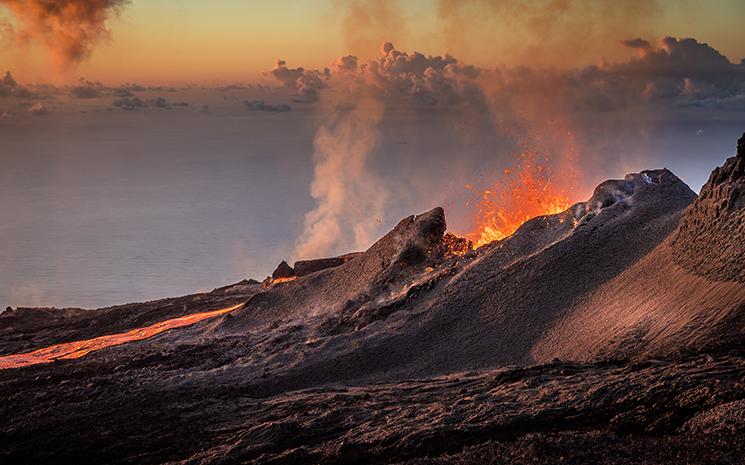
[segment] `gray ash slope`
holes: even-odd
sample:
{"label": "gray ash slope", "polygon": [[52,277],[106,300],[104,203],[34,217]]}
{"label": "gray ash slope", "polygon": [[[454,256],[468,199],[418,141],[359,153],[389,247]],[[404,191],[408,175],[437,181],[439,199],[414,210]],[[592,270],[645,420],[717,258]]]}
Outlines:
{"label": "gray ash slope", "polygon": [[[336,266],[263,288],[253,284],[242,289],[247,304],[228,315],[132,344],[106,349],[79,360],[0,372],[0,416],[0,459],[5,463],[529,463],[741,463],[745,430],[745,285],[742,271],[744,138],[738,154],[713,173],[699,198],[668,170],[647,171],[599,185],[591,199],[560,214],[530,220],[509,238],[460,256],[450,254],[442,238],[447,226],[441,208],[406,219],[373,246]],[[72,311],[60,326],[66,339],[75,335],[79,316]],[[16,339],[33,339],[33,324],[17,325]],[[222,303],[228,296],[211,295]],[[47,329],[43,341],[54,339]]]}
{"label": "gray ash slope", "polygon": [[652,251],[674,230],[682,212],[696,196],[686,185],[666,169],[630,175],[623,180],[605,182],[598,187],[590,201],[577,205],[562,214],[538,218],[529,222],[508,239],[460,257],[446,258],[439,247],[446,226],[442,208],[406,219],[368,251],[343,265],[275,287],[258,295],[219,324],[213,324],[212,335],[258,335],[255,345],[259,351],[268,345],[267,336],[282,338],[281,363],[274,364],[271,348],[253,361],[282,385],[293,388],[310,387],[320,382],[363,382],[438,375],[456,371],[490,368],[511,364],[530,364],[553,359],[558,354],[534,352],[558,324],[571,317],[574,306]]}

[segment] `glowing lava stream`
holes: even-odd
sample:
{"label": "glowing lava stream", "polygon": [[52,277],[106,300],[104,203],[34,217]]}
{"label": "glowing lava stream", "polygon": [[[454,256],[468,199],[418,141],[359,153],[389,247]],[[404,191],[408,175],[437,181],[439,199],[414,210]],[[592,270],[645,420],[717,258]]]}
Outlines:
{"label": "glowing lava stream", "polygon": [[102,336],[85,340],[57,344],[30,352],[5,356],[0,356],[0,369],[18,368],[38,364],[49,363],[59,359],[75,359],[80,358],[90,353],[104,348],[146,339],[168,330],[192,325],[200,321],[224,314],[241,307],[243,303],[225,308],[192,314],[156,323],[146,327],[134,329],[127,332]]}

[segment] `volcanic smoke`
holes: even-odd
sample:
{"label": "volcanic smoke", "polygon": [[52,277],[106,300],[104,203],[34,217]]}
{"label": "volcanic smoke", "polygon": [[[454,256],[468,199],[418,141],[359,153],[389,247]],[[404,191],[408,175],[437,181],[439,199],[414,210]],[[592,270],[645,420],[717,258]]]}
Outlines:
{"label": "volcanic smoke", "polygon": [[37,41],[45,45],[54,63],[60,67],[67,68],[88,58],[96,44],[110,35],[106,23],[109,18],[130,2],[125,0],[0,0],[0,5],[5,5],[14,16],[18,23],[18,28],[13,34],[18,42],[23,43]]}

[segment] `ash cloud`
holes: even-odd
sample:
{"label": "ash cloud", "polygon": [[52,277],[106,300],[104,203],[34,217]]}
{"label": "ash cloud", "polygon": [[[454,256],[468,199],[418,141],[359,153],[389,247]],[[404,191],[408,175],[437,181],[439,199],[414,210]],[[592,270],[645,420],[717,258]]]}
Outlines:
{"label": "ash cloud", "polygon": [[111,35],[106,22],[130,2],[125,0],[0,0],[0,5],[4,5],[16,18],[17,28],[11,33],[20,44],[35,41],[41,43],[46,47],[55,63],[60,67],[67,68],[88,58],[97,44]]}

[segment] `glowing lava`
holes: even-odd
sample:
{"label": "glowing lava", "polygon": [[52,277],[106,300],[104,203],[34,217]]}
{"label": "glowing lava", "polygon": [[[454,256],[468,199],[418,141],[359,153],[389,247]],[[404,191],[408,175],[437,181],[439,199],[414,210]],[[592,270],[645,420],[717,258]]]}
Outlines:
{"label": "glowing lava", "polygon": [[136,329],[123,333],[102,336],[86,340],[58,344],[26,353],[4,356],[0,357],[0,369],[18,368],[37,364],[48,363],[62,359],[75,359],[80,358],[90,353],[104,348],[141,340],[149,338],[168,330],[192,325],[200,321],[224,314],[240,307],[244,304],[238,304],[227,308],[192,314],[164,321],[145,327]]}
{"label": "glowing lava", "polygon": [[465,236],[477,247],[508,237],[516,231],[526,221],[539,216],[560,213],[571,206],[572,190],[556,182],[547,159],[533,151],[523,151],[518,156],[518,166],[516,170],[505,170],[503,179],[495,184],[492,188],[484,190],[479,201],[475,221],[476,227]]}

